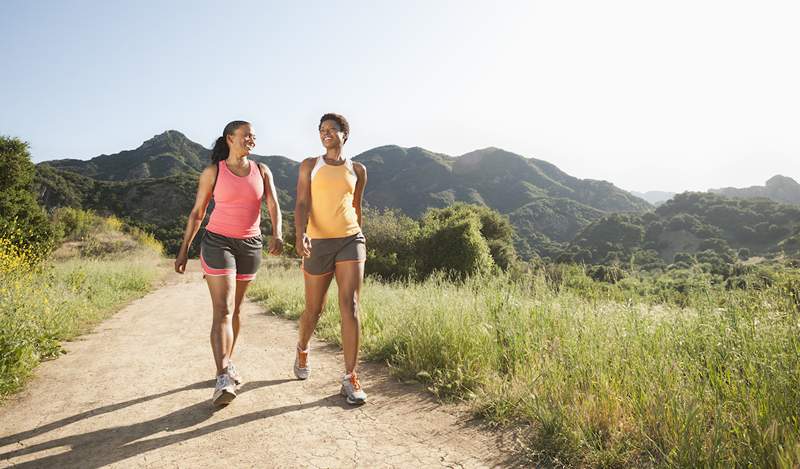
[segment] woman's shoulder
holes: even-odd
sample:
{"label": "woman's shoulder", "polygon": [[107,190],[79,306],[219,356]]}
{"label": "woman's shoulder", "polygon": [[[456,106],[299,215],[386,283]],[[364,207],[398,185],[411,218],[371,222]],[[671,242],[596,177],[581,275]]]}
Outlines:
{"label": "woman's shoulder", "polygon": [[365,174],[366,172],[366,167],[363,163],[355,161],[352,161],[351,165],[352,163],[353,170],[360,174]]}
{"label": "woman's shoulder", "polygon": [[313,157],[308,157],[303,160],[300,165],[300,169],[303,170],[311,171],[320,159],[318,156],[311,156]]}
{"label": "woman's shoulder", "polygon": [[201,178],[206,177],[211,177],[215,176],[218,172],[219,168],[217,164],[213,163],[205,167],[201,174]]}

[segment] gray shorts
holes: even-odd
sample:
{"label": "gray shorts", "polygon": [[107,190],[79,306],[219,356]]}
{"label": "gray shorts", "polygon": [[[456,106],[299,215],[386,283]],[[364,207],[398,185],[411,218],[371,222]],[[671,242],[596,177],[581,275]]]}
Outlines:
{"label": "gray shorts", "polygon": [[236,275],[236,280],[250,280],[254,279],[261,263],[262,255],[263,240],[261,235],[255,237],[242,239],[232,238],[206,231],[201,242],[200,260],[205,275],[213,276]]}
{"label": "gray shorts", "polygon": [[359,232],[357,234],[342,238],[312,239],[311,255],[303,259],[301,267],[306,274],[313,275],[325,275],[332,274],[335,270],[336,264],[348,262],[366,262],[366,240],[363,234]]}

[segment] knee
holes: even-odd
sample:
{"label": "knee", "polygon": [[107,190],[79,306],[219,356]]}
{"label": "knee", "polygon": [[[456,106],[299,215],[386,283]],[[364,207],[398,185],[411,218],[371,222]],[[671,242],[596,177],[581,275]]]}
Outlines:
{"label": "knee", "polygon": [[340,300],[340,308],[343,313],[350,315],[357,320],[359,315],[359,304],[357,298],[349,298]]}
{"label": "knee", "polygon": [[227,305],[214,305],[214,320],[217,322],[231,322],[234,312],[234,310]]}
{"label": "knee", "polygon": [[322,307],[307,307],[305,312],[309,319],[317,320],[321,317],[322,313]]}

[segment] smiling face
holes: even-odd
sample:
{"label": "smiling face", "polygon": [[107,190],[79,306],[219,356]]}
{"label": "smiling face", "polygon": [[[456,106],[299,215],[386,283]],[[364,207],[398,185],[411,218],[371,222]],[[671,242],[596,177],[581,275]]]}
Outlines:
{"label": "smiling face", "polygon": [[331,149],[340,148],[344,143],[344,133],[337,122],[334,120],[324,120],[319,127],[320,141],[326,149]]}
{"label": "smiling face", "polygon": [[228,144],[232,152],[240,156],[245,156],[250,154],[256,143],[256,136],[251,125],[246,124],[240,126],[234,130],[233,134],[229,134],[227,137]]}

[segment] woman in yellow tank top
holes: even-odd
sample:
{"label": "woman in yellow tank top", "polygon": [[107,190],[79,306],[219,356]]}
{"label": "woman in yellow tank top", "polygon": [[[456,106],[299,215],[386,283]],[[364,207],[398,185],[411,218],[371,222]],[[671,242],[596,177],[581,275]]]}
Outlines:
{"label": "woman in yellow tank top", "polygon": [[300,321],[299,334],[294,367],[294,372],[298,379],[308,379],[310,372],[308,345],[324,306],[328,289],[334,275],[337,282],[341,320],[341,332],[345,363],[341,392],[349,404],[362,404],[366,402],[366,395],[361,387],[356,371],[360,339],[359,298],[363,280],[366,255],[365,239],[361,231],[362,220],[361,203],[367,179],[366,168],[361,163],[353,162],[344,156],[343,147],[349,135],[349,124],[343,116],[336,114],[324,114],[318,127],[321,141],[326,151],[325,155],[309,158],[302,162],[298,177],[295,216],[297,253],[303,258],[302,267],[304,274],[306,307]]}

